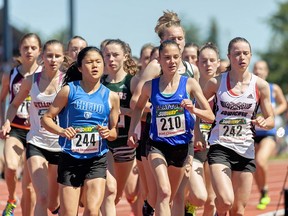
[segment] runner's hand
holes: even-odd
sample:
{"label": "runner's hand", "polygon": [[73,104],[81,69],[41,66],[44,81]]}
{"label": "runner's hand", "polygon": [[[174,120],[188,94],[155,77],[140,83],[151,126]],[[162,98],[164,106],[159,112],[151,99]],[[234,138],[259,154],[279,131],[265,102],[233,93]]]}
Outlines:
{"label": "runner's hand", "polygon": [[134,148],[138,147],[139,143],[138,141],[137,134],[133,133],[135,134],[133,134],[129,136],[129,133],[128,136],[127,145],[130,147]]}
{"label": "runner's hand", "polygon": [[9,137],[10,130],[11,130],[10,122],[8,119],[2,127],[0,131],[0,137],[1,139],[5,139]]}

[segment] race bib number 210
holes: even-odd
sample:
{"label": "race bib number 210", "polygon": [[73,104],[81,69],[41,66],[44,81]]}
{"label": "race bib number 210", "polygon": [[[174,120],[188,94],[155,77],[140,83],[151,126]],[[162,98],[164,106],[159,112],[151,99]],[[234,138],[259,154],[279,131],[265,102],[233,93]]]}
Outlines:
{"label": "race bib number 210", "polygon": [[174,109],[170,109],[162,110],[164,109],[158,110],[156,110],[156,120],[158,135],[160,137],[169,137],[178,135],[183,134],[185,133],[185,129],[186,127],[185,123],[184,108],[181,107],[177,105],[175,105]]}

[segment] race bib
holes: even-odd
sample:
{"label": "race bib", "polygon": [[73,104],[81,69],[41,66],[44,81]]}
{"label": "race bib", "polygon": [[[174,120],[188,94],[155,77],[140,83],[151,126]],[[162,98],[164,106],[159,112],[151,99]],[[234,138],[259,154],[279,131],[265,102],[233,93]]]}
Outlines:
{"label": "race bib", "polygon": [[234,142],[232,143],[242,142],[246,140],[247,139],[246,135],[247,129],[247,124],[246,119],[240,118],[235,119],[227,118],[225,119],[220,120],[219,125],[219,137],[220,141],[227,142]]}
{"label": "race bib", "polygon": [[169,109],[162,108],[164,107],[159,107],[156,111],[156,122],[158,134],[158,137],[169,137],[184,134],[186,126],[185,123],[184,108],[179,105],[171,105],[170,104]]}
{"label": "race bib", "polygon": [[200,130],[206,142],[207,140],[208,142],[208,138],[212,125],[213,124],[208,123],[200,123],[199,128],[200,126]]}
{"label": "race bib", "polygon": [[78,132],[77,133],[73,139],[71,141],[71,148],[72,152],[75,152],[83,154],[88,153],[98,153],[99,151],[99,145],[101,137],[100,137],[98,132],[95,127],[96,126],[87,126],[83,127],[77,127],[74,129]]}
{"label": "race bib", "polygon": [[26,119],[29,118],[29,109],[31,102],[31,98],[29,95],[22,103],[18,108],[17,111],[16,116],[17,114],[17,117]]}

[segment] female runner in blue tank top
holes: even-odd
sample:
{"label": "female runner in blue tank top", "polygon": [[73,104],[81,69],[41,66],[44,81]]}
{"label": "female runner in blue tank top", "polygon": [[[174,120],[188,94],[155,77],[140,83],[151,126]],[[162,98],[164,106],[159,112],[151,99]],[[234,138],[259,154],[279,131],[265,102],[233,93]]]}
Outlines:
{"label": "female runner in blue tank top", "polygon": [[[192,138],[192,113],[199,117],[209,121],[214,121],[214,116],[208,103],[204,97],[198,82],[194,79],[179,75],[177,71],[181,60],[181,53],[179,47],[175,41],[168,40],[161,43],[159,50],[159,63],[162,69],[162,74],[157,78],[145,83],[131,118],[131,122],[128,137],[128,145],[133,146],[137,145],[137,135],[134,133],[136,125],[140,119],[144,108],[149,98],[152,104],[151,112],[152,113],[149,144],[151,147],[149,150],[148,159],[157,187],[157,199],[155,209],[155,214],[160,216],[163,215],[167,216],[171,215],[170,203],[173,199],[175,194],[184,174],[185,163],[188,153],[188,144]],[[201,109],[195,108],[192,101],[194,97],[200,105]]]}
{"label": "female runner in blue tank top", "polygon": [[[163,12],[163,15],[158,18],[157,23],[154,29],[160,40],[160,43],[166,40],[171,40],[175,41],[178,45],[180,49],[181,55],[184,49],[185,43],[185,32],[184,28],[181,24],[181,20],[177,13],[168,10]],[[142,153],[142,162],[144,165],[145,176],[146,180],[145,184],[149,185],[149,187],[146,187],[146,191],[143,190],[143,198],[146,199],[144,203],[143,210],[143,215],[148,216],[153,214],[156,201],[156,189],[154,179],[150,177],[152,176],[147,160],[146,142],[145,139],[140,144],[143,150]],[[130,107],[133,109],[141,93],[142,87],[146,81],[150,80],[159,76],[161,72],[161,68],[156,58],[152,58],[152,59],[145,69],[138,84],[133,93],[130,103]],[[184,197],[183,195],[186,184],[188,181],[189,175],[191,168],[192,160],[194,152],[193,149],[193,145],[191,142],[190,149],[191,149],[190,154],[186,161],[186,170],[181,184],[173,202],[173,207],[172,212],[178,215],[184,215]],[[199,80],[199,72],[197,68],[188,62],[183,61],[183,57],[179,65],[177,72],[181,75],[196,78],[194,79]],[[150,124],[145,124],[149,128]]]}
{"label": "female runner in blue tank top", "polygon": [[[111,91],[100,83],[104,68],[104,61],[101,51],[95,47],[86,47],[79,52],[76,63],[69,68],[66,74],[65,79],[64,86],[55,98],[55,100],[43,118],[42,124],[47,130],[60,136],[59,140],[62,150],[60,158],[58,173],[58,181],[60,184],[60,196],[61,214],[66,215],[77,215],[79,199],[82,185],[84,188],[84,215],[98,215],[100,207],[104,197],[105,189],[107,163],[106,154],[108,149],[106,140],[112,141],[117,138],[117,132],[116,128],[120,106],[119,98],[117,94]],[[60,126],[56,125],[52,119],[59,114]]]}

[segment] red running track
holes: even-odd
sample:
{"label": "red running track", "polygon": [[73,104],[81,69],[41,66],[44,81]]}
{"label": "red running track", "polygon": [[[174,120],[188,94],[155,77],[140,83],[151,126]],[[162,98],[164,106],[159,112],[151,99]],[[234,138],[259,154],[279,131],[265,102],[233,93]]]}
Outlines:
{"label": "red running track", "polygon": [[[272,216],[274,211],[276,210],[277,206],[284,183],[285,178],[288,168],[288,159],[284,160],[283,159],[279,160],[274,160],[270,161],[269,168],[268,184],[269,186],[269,194],[271,198],[271,202],[265,210],[257,210],[256,207],[259,197],[259,193],[257,189],[255,184],[253,184],[252,192],[250,198],[249,202],[247,206],[245,215],[250,216]],[[131,216],[131,208],[124,197],[117,206],[117,216]],[[1,214],[6,204],[7,197],[8,195],[6,185],[4,180],[0,180],[0,206]],[[280,203],[279,210],[277,215],[283,215],[284,203],[284,193],[281,198]],[[20,206],[15,209],[15,216],[21,216],[21,210]],[[21,187],[20,182],[17,188],[17,192],[19,196],[21,196]],[[197,215],[201,215],[201,209],[199,209]],[[284,188],[288,187],[288,181]],[[78,215],[82,215],[81,213]]]}

